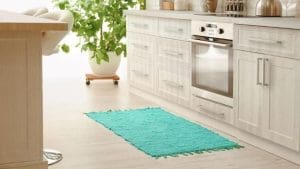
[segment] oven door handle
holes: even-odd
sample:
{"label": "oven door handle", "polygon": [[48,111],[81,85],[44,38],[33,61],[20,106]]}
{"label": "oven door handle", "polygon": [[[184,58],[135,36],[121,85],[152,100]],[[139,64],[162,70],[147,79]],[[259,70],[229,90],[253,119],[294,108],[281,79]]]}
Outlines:
{"label": "oven door handle", "polygon": [[190,39],[189,41],[193,43],[203,44],[207,45],[211,45],[215,46],[229,48],[227,47],[232,47],[232,43],[226,43],[228,44],[220,43],[219,43],[207,41],[200,40]]}

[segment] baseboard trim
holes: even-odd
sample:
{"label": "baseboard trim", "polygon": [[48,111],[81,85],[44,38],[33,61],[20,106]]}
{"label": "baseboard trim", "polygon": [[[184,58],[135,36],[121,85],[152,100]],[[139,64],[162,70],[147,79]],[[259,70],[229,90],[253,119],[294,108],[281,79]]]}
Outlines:
{"label": "baseboard trim", "polygon": [[8,164],[0,165],[0,169],[48,169],[48,165],[47,161],[35,161],[31,162],[27,162],[17,163],[12,163]]}
{"label": "baseboard trim", "polygon": [[231,125],[218,121],[196,111],[186,108],[175,103],[172,103],[152,94],[148,93],[132,87],[129,88],[131,93],[144,98],[162,107],[186,118],[192,121],[195,121],[215,130],[220,131],[233,137],[246,143],[254,146],[275,155],[297,164],[300,165],[300,152],[294,151],[272,142],[243,131],[242,131]]}

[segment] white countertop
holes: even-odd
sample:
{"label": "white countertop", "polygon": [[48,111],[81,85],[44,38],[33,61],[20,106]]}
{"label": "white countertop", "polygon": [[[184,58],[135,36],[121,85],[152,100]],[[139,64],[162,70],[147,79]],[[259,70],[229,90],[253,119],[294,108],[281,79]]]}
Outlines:
{"label": "white countertop", "polygon": [[283,28],[296,29],[300,29],[300,18],[288,17],[244,17],[240,18],[230,17],[212,16],[204,15],[195,15],[200,13],[201,14],[201,12],[193,11],[178,11],[156,10],[128,10],[124,12],[127,15],[132,15],[145,16],[154,17],[169,18],[178,19],[199,20],[210,21],[229,22],[237,24],[252,25],[261,26],[274,27]]}

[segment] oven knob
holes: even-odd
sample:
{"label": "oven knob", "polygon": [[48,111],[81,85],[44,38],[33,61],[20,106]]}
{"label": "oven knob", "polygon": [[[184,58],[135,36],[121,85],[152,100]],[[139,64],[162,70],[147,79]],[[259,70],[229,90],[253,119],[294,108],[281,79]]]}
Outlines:
{"label": "oven knob", "polygon": [[224,34],[224,29],[220,28],[219,30],[218,28],[218,33],[220,34]]}
{"label": "oven knob", "polygon": [[198,29],[202,32],[205,32],[206,28],[205,30],[205,27],[201,26],[203,27],[201,27]]}

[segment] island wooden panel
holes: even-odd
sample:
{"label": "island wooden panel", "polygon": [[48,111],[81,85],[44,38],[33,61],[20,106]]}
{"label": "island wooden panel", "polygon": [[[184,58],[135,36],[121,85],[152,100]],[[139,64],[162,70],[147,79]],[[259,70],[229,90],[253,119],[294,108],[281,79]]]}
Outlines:
{"label": "island wooden panel", "polygon": [[0,31],[51,31],[64,31],[68,29],[68,25],[67,23],[59,22],[51,20],[40,18],[29,16],[24,15],[0,10]]}

